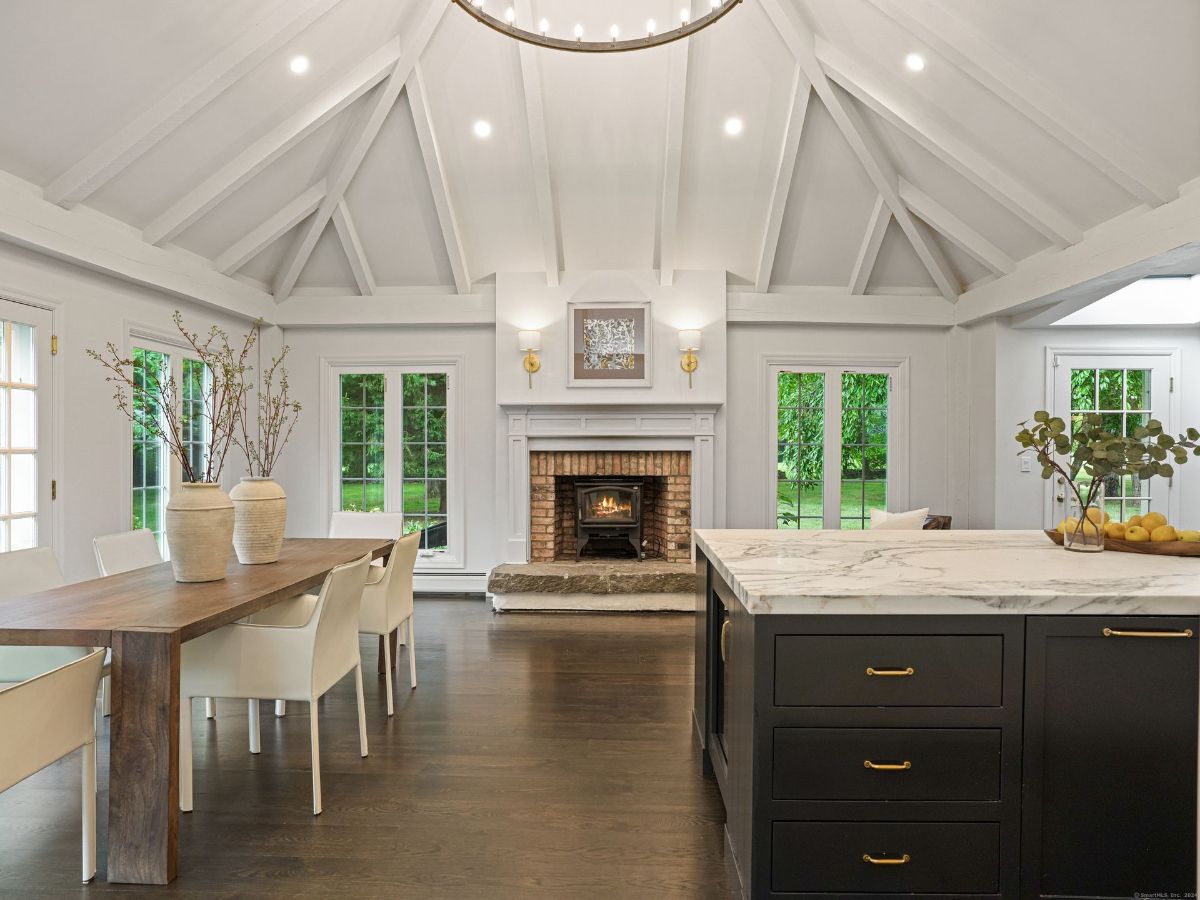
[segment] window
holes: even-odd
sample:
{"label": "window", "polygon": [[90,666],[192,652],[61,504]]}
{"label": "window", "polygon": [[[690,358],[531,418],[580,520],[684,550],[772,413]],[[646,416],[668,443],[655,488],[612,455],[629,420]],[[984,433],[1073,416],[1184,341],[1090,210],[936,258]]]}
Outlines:
{"label": "window", "polygon": [[49,312],[7,301],[0,301],[0,552],[36,547],[48,537],[49,481],[39,467],[42,448],[48,444],[48,418],[44,405],[48,400],[49,354],[41,352],[45,342],[49,341]]}
{"label": "window", "polygon": [[[1072,432],[1081,424],[1084,415],[1097,413],[1102,416],[1105,428],[1112,433],[1132,436],[1134,431],[1154,417],[1170,432],[1173,418],[1169,400],[1172,389],[1171,352],[1132,355],[1125,352],[1081,352],[1075,353],[1053,353],[1054,413],[1071,423]],[[1123,521],[1154,509],[1169,514],[1173,479],[1156,478],[1144,481],[1135,475],[1121,477],[1113,476],[1105,480],[1105,508],[1114,520]],[[1047,516],[1048,528],[1061,519],[1064,507],[1058,483],[1052,479]]]}
{"label": "window", "polygon": [[834,366],[794,367],[771,365],[774,388],[771,407],[776,436],[772,483],[773,521],[778,528],[813,529],[831,528],[862,529],[869,527],[871,508],[886,509],[905,500],[889,481],[889,466],[896,441],[891,423],[894,381],[900,367],[871,369]]}
{"label": "window", "polygon": [[425,566],[459,566],[461,559],[462,518],[453,466],[456,365],[450,364],[430,365],[390,365],[371,368],[343,367],[332,369],[337,413],[337,488],[334,494],[335,510],[401,512],[406,533],[421,532],[421,563]]}
{"label": "window", "polygon": [[[165,513],[172,487],[182,482],[182,468],[158,435],[157,428],[161,412],[155,405],[134,395],[134,415],[132,425],[132,462],[131,523],[132,529],[146,528],[152,532],[165,558],[170,558],[165,536]],[[180,348],[146,345],[132,348],[133,376],[138,386],[156,390],[155,385],[174,379],[180,407],[180,423],[182,442],[187,449],[193,471],[204,472],[209,434],[206,397],[211,385],[210,373],[200,360],[184,356]]]}

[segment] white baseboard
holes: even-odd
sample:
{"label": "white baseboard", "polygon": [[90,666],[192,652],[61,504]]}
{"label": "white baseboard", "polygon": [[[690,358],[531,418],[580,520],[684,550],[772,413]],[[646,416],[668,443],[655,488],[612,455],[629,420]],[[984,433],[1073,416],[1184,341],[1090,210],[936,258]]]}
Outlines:
{"label": "white baseboard", "polygon": [[599,594],[530,592],[526,593],[510,593],[489,595],[494,611],[519,610],[566,611],[663,612],[695,612],[696,604],[695,595],[690,593]]}
{"label": "white baseboard", "polygon": [[482,593],[486,592],[488,576],[484,574],[472,574],[450,573],[442,574],[420,573],[414,575],[414,592],[421,593]]}

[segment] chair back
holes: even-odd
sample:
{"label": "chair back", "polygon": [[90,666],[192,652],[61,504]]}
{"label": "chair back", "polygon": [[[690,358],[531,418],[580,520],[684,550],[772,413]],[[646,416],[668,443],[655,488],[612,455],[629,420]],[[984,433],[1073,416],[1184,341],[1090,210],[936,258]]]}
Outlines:
{"label": "chair back", "polygon": [[398,513],[344,512],[334,512],[331,518],[328,536],[332,538],[400,538],[403,534],[403,515]]}
{"label": "chair back", "polygon": [[0,692],[0,791],[5,790],[78,748],[95,740],[95,707],[97,690],[106,653],[105,648],[85,651],[87,655]]}
{"label": "chair back", "polygon": [[[24,550],[0,553],[0,599],[35,593],[63,586],[66,582],[52,550],[46,546]],[[66,647],[0,646],[0,684],[24,681],[78,659],[88,652],[87,648]]]}
{"label": "chair back", "polygon": [[358,626],[360,604],[371,557],[369,553],[356,561],[338,566],[329,573],[323,585],[311,621],[316,621],[313,650],[313,683],[314,695],[320,695],[359,663]]}
{"label": "chair back", "polygon": [[387,562],[385,575],[389,623],[398,624],[412,614],[414,602],[413,595],[413,582],[415,566],[422,535],[418,530],[396,541]]}
{"label": "chair back", "polygon": [[102,576],[114,575],[162,563],[163,559],[153,533],[147,529],[136,530],[94,537],[93,546],[98,567]]}

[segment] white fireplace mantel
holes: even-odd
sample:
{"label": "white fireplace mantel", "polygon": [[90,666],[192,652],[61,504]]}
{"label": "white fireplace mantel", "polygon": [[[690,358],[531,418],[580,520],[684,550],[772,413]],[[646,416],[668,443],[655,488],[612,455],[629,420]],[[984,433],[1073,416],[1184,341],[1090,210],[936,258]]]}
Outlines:
{"label": "white fireplace mantel", "polygon": [[507,489],[502,520],[506,526],[505,562],[524,563],[529,561],[530,506],[530,452],[540,450],[579,451],[617,450],[686,450],[692,453],[692,528],[711,528],[715,525],[717,405],[596,406],[570,405],[553,406],[503,405],[507,421]]}

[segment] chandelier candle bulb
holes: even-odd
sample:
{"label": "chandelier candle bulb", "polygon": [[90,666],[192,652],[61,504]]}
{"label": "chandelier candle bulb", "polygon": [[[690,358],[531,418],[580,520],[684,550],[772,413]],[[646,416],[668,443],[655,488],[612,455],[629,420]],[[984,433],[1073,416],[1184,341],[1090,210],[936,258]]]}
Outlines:
{"label": "chandelier candle bulb", "polygon": [[584,33],[582,24],[576,24],[574,28],[574,35],[577,41],[581,41]]}
{"label": "chandelier candle bulb", "polygon": [[612,24],[610,31],[610,36],[614,42],[618,39],[620,32],[618,25]]}
{"label": "chandelier candle bulb", "polygon": [[539,22],[539,31],[542,36],[546,35],[549,29],[549,24],[547,18],[542,18]]}
{"label": "chandelier candle bulb", "polygon": [[646,25],[646,28],[648,36],[653,36],[656,32],[656,21],[653,19],[649,19]]}
{"label": "chandelier candle bulb", "polygon": [[509,6],[505,13],[505,19],[508,24],[512,26],[515,20],[515,12],[513,8]]}
{"label": "chandelier candle bulb", "polygon": [[681,27],[687,25],[690,20],[690,11],[686,8],[680,10],[680,17]]}

